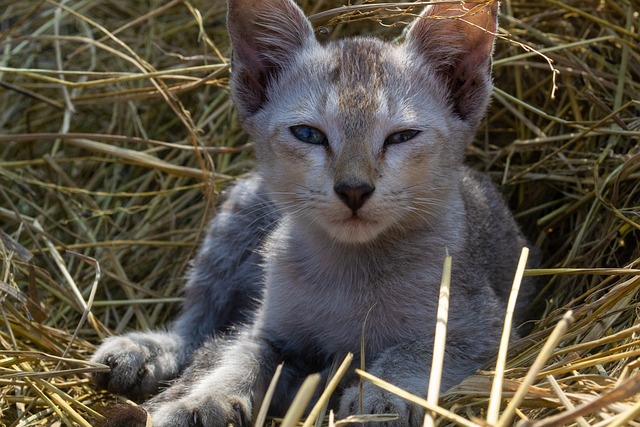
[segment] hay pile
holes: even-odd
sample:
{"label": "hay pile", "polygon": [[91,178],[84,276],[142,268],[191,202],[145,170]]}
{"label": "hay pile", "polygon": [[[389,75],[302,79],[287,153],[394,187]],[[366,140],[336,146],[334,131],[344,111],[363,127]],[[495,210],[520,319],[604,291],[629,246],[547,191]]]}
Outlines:
{"label": "hay pile", "polygon": [[[0,0],[0,425],[95,425],[101,421],[100,411],[117,398],[91,388],[84,373],[98,368],[85,361],[106,334],[160,326],[175,314],[182,277],[210,216],[219,190],[252,167],[251,144],[238,128],[228,94],[228,54],[223,1],[179,0],[159,2]],[[543,319],[530,336],[512,346],[504,377],[504,404],[510,401],[559,320],[571,308],[574,319],[544,357],[529,392],[506,409],[500,425],[509,425],[512,417],[536,420],[532,425],[640,425],[640,405],[632,398],[640,389],[639,265],[640,261],[640,4],[635,0],[513,0],[503,5],[502,36],[496,47],[494,102],[478,141],[469,151],[469,161],[491,173],[501,185],[525,231],[542,251],[546,269],[527,274],[544,274],[547,284]],[[329,10],[340,2],[327,0],[307,4],[307,11],[335,37],[356,33],[376,34],[391,38],[402,32],[399,4]],[[471,378],[441,399],[442,407],[480,425],[496,415],[488,406],[492,370]]]}

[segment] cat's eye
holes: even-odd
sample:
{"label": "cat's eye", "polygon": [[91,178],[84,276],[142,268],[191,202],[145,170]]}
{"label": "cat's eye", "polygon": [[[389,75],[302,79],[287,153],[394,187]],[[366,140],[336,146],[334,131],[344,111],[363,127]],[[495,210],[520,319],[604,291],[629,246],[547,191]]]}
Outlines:
{"label": "cat's eye", "polygon": [[384,143],[385,146],[403,143],[408,141],[416,137],[421,131],[410,129],[402,131],[391,134],[387,137]]}
{"label": "cat's eye", "polygon": [[310,126],[304,125],[300,125],[296,126],[293,126],[289,128],[294,137],[303,142],[316,145],[327,145],[328,143],[326,135],[318,129]]}

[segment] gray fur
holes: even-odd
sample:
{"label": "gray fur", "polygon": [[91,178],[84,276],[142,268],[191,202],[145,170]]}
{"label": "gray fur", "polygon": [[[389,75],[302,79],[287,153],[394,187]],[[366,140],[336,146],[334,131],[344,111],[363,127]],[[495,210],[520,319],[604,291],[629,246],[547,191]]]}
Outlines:
{"label": "gray fur", "polygon": [[[310,24],[291,0],[229,0],[229,30],[234,48],[232,92],[246,131],[254,138],[259,167],[253,178],[238,182],[214,220],[189,275],[183,312],[168,332],[136,333],[106,340],[93,359],[113,366],[110,374],[96,378],[99,384],[117,392],[145,398],[167,380],[178,378],[171,386],[144,404],[156,426],[204,426],[249,425],[278,363],[286,364],[270,411],[282,416],[305,377],[316,371],[326,376],[333,361],[364,350],[369,372],[423,397],[427,390],[440,279],[446,250],[454,257],[447,342],[442,388],[449,388],[480,367],[497,349],[506,302],[521,248],[527,244],[499,194],[486,176],[462,165],[464,146],[471,140],[488,102],[491,85],[489,67],[497,5],[477,6],[466,19],[489,31],[452,19],[427,21],[434,14],[454,16],[462,11],[446,3],[427,10],[409,32],[406,44],[395,45],[368,38],[349,39],[322,45],[315,41]],[[399,413],[399,419],[386,426],[421,426],[422,410],[367,383],[363,397],[364,413]],[[342,418],[359,409],[359,390],[353,372],[344,380],[334,408]],[[293,125],[311,125],[327,134],[327,147],[298,141],[288,130]],[[352,189],[365,184],[372,189],[366,200],[355,208],[337,194],[338,184]],[[389,134],[406,129],[420,130],[415,139],[395,145],[383,144]],[[518,308],[528,305],[535,288],[527,282]],[[442,44],[449,32],[455,32],[450,52]],[[364,320],[365,349],[359,349]]]}
{"label": "gray fur", "polygon": [[93,378],[97,384],[116,393],[124,394],[138,401],[144,400],[158,391],[158,387],[177,377],[192,360],[192,353],[215,334],[227,333],[230,328],[252,322],[255,312],[261,301],[263,289],[260,247],[265,236],[276,223],[277,217],[270,202],[260,189],[260,181],[256,178],[239,181],[230,192],[210,226],[201,248],[192,265],[184,291],[186,300],[181,314],[168,331],[134,333],[106,339],[91,360],[109,365],[113,369],[107,374],[98,374]]}

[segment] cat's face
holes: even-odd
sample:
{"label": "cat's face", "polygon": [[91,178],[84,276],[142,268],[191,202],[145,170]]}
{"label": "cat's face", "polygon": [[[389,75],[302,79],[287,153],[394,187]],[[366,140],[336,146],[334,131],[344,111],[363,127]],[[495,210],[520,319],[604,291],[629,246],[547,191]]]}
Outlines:
{"label": "cat's face", "polygon": [[[439,28],[427,28],[431,34],[425,42],[421,28],[411,30],[406,43],[394,44],[368,38],[347,39],[323,45],[315,41],[310,23],[290,0],[269,0],[271,7],[281,8],[279,15],[259,13],[247,18],[244,11],[230,9],[229,23],[234,49],[234,97],[243,117],[243,125],[253,138],[261,172],[277,208],[305,224],[319,228],[338,241],[355,243],[368,242],[386,232],[409,232],[418,226],[436,228],[446,214],[457,207],[457,181],[465,144],[471,139],[486,106],[490,84],[485,57],[480,61],[485,68],[481,74],[464,71],[471,66],[454,63],[455,58],[471,55],[456,49],[443,51],[433,47],[433,40],[445,41],[447,34]],[[453,42],[466,43],[463,32],[453,37]],[[467,92],[481,92],[469,98]]]}
{"label": "cat's face", "polygon": [[262,174],[277,206],[307,223],[318,225],[338,241],[365,242],[392,228],[407,229],[417,222],[436,227],[447,209],[454,207],[449,197],[456,184],[456,175],[465,141],[460,141],[459,120],[451,117],[445,95],[432,79],[425,78],[403,46],[385,44],[375,39],[350,39],[305,51],[267,92],[268,101],[263,109],[246,122],[254,140]]}

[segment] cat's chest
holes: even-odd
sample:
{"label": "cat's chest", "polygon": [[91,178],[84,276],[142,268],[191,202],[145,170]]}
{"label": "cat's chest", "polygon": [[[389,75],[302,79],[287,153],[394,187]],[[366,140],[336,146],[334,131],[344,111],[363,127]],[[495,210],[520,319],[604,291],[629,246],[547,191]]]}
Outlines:
{"label": "cat's chest", "polygon": [[427,271],[412,269],[408,267],[404,269],[365,271],[360,268],[346,269],[342,271],[317,271],[289,265],[285,267],[276,265],[275,271],[268,277],[265,326],[296,348],[316,348],[330,355],[360,351],[363,336],[366,352],[374,354],[397,343],[430,336],[435,322],[437,286],[435,278]]}

